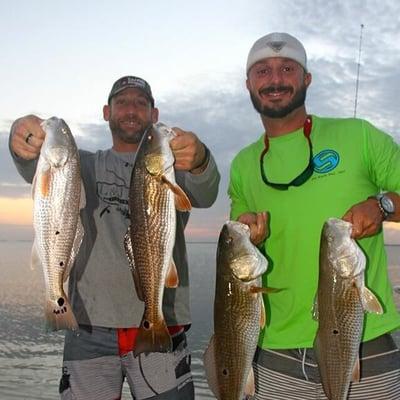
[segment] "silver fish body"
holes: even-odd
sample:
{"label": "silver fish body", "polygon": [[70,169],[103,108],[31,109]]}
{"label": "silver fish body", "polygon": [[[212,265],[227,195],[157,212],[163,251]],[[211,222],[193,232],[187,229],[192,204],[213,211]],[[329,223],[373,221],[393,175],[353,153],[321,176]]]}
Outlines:
{"label": "silver fish body", "polygon": [[360,373],[358,357],[365,311],[382,313],[382,309],[376,297],[366,288],[364,278],[366,263],[365,255],[351,236],[352,225],[340,219],[331,218],[326,221],[322,231],[320,247],[320,264],[318,289],[314,315],[319,324],[314,344],[318,364],[322,382],[325,393],[330,400],[346,400],[351,380],[358,381]]}
{"label": "silver fish body", "polygon": [[268,263],[266,259],[250,241],[250,232],[248,226],[235,221],[228,221],[222,228],[218,242],[216,282],[214,309],[214,332],[204,356],[204,361],[208,383],[215,396],[220,400],[241,400],[245,394],[254,394],[254,377],[252,369],[252,362],[257,344],[260,328],[264,324],[265,318],[264,306],[261,291],[261,275],[266,272]]}
{"label": "silver fish body", "polygon": [[125,238],[125,247],[128,259],[132,269],[136,290],[139,298],[144,301],[144,314],[139,329],[134,352],[136,356],[143,352],[166,352],[172,350],[172,342],[164,318],[162,306],[164,287],[176,287],[178,283],[177,271],[172,258],[173,249],[175,241],[177,197],[184,198],[190,210],[190,203],[183,191],[176,185],[173,165],[175,160],[168,142],[174,137],[174,132],[163,124],[159,123],[154,125],[144,134],[137,153],[132,173],[129,197],[130,219],[130,227]]}
{"label": "silver fish body", "polygon": [[42,127],[46,134],[41,150],[33,183],[33,222],[35,237],[32,253],[32,266],[39,266],[43,269],[46,289],[46,304],[45,309],[46,323],[48,330],[69,329],[77,329],[77,323],[71,307],[62,285],[68,277],[83,237],[83,230],[80,220],[80,210],[84,205],[84,195],[80,172],[79,154],[72,134],[66,123],[61,119],[54,117],[43,122]]}

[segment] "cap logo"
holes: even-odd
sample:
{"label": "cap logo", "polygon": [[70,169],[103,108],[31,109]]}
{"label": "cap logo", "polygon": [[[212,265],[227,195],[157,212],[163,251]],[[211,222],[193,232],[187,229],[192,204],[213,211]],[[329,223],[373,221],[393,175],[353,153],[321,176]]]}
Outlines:
{"label": "cap logo", "polygon": [[271,42],[267,42],[267,46],[271,48],[274,52],[279,53],[282,49],[287,43],[284,41],[269,41]]}

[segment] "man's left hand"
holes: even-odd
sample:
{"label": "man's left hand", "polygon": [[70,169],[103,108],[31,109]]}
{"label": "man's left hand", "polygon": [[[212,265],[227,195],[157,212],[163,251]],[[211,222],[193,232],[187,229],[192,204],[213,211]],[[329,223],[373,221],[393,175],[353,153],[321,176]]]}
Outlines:
{"label": "man's left hand", "polygon": [[189,171],[195,174],[203,171],[202,167],[207,165],[203,165],[206,157],[206,150],[205,146],[193,132],[187,131],[174,127],[173,129],[177,136],[170,141],[170,146],[175,157],[175,169],[180,170]]}
{"label": "man's left hand", "polygon": [[376,199],[371,198],[357,204],[356,204],[349,209],[342,218],[344,220],[353,224],[351,237],[355,239],[360,239],[366,237],[371,236],[379,232],[382,228],[383,216],[381,212]]}

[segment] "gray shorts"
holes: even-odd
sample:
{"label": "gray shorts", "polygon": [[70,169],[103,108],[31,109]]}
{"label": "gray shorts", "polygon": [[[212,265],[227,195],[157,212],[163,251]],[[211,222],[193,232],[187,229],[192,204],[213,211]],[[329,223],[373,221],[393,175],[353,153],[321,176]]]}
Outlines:
{"label": "gray shorts", "polygon": [[[313,349],[273,350],[265,350],[258,348],[255,356],[254,367],[256,386],[256,394],[253,399],[283,400],[327,400],[323,390]],[[390,335],[386,334],[368,342],[362,343],[360,353],[361,378],[359,382],[355,382],[350,385],[348,400],[400,400],[400,352]]]}
{"label": "gray shorts", "polygon": [[117,329],[92,327],[88,330],[81,328],[77,333],[67,332],[65,338],[63,368],[59,392],[62,400],[109,400],[120,399],[124,380],[128,383],[133,399],[139,400],[146,399],[169,400],[175,399],[188,400],[194,399],[194,387],[190,367],[190,355],[187,348],[186,335],[182,332],[173,337],[173,352],[142,354],[135,358],[131,351],[123,355],[119,355]]}

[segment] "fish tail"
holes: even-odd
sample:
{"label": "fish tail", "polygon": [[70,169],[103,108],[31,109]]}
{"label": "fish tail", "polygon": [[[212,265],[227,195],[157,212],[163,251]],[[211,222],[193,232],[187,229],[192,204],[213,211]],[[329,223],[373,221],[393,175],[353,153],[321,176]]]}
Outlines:
{"label": "fish tail", "polygon": [[78,329],[78,324],[75,317],[70,304],[64,292],[57,300],[55,300],[48,298],[46,300],[45,314],[46,324],[46,329],[49,331],[54,331],[64,329],[69,329],[74,330]]}
{"label": "fish tail", "polygon": [[172,351],[172,340],[170,335],[166,324],[163,318],[153,323],[152,323],[144,318],[141,323],[136,340],[136,344],[134,350],[134,354],[136,358],[140,353],[163,352],[168,352]]}

